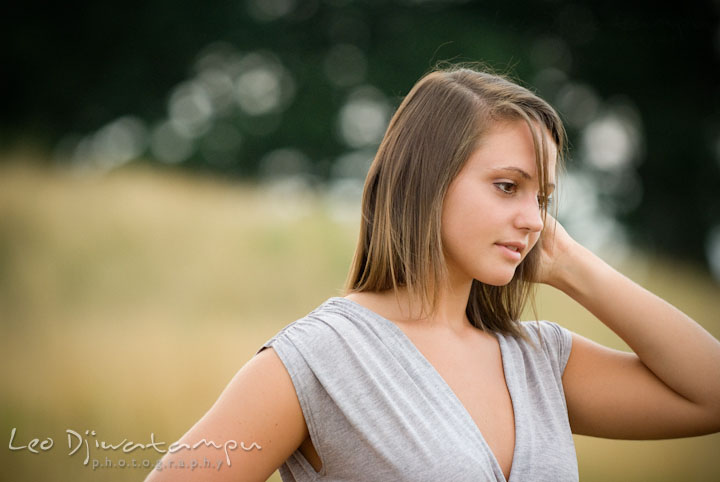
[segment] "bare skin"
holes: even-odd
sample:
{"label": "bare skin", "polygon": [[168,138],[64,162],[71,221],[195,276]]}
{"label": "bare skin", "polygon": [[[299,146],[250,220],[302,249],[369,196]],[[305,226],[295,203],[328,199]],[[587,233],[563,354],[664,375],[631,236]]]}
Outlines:
{"label": "bare skin", "polygon": [[[450,277],[447,285],[442,287],[437,311],[426,317],[414,310],[406,291],[350,293],[347,298],[396,323],[441,375],[471,415],[497,459],[507,479],[511,472],[514,446],[514,415],[504,375],[496,336],[475,329],[464,314],[473,278],[492,284],[508,283],[517,265],[542,236],[542,262],[538,282],[558,288],[586,308],[627,343],[635,353],[626,353],[604,347],[575,334],[563,381],[572,433],[611,438],[649,439],[691,436],[720,431],[720,343],[689,317],[623,276],[572,239],[549,215],[544,224],[537,201],[538,184],[529,130],[520,123],[500,124],[473,155],[450,186],[443,208],[443,238]],[[208,413],[179,440],[190,445],[204,438],[218,442],[233,440],[258,443],[263,450],[231,452],[232,466],[219,470],[167,470],[151,472],[147,480],[265,481],[298,447],[317,471],[323,466],[312,445],[292,381],[272,347],[255,356],[237,374]],[[194,458],[217,458],[217,449],[200,447],[191,453]],[[471,216],[475,205],[489,206],[487,217]],[[179,461],[189,453],[168,454],[162,462]],[[484,366],[487,370],[466,371],[467,365]]]}

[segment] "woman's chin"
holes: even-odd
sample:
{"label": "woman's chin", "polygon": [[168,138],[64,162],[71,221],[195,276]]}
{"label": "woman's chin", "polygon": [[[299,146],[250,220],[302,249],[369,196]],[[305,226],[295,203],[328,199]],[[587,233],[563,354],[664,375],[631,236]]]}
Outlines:
{"label": "woman's chin", "polygon": [[478,279],[478,281],[486,285],[501,287],[508,285],[513,279],[514,273],[509,276],[505,275],[489,276],[482,279]]}

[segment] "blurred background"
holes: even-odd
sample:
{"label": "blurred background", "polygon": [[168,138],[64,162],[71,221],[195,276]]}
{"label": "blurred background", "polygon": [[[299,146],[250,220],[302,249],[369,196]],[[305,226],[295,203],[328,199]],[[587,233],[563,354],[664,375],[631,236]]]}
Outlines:
{"label": "blurred background", "polygon": [[[10,444],[0,452],[1,480],[142,480],[159,454],[151,448],[126,453],[94,444],[173,442],[204,414],[236,371],[278,330],[341,291],[354,249],[363,179],[391,115],[415,81],[439,61],[481,61],[529,87],[556,106],[569,128],[571,150],[558,198],[560,218],[571,234],[629,276],[691,315],[718,338],[720,331],[720,3],[711,0],[680,3],[545,0],[534,2],[407,0],[248,0],[192,2],[144,1],[67,2],[47,4],[30,0],[5,8],[0,23],[3,38],[0,125],[0,429]],[[576,437],[581,480],[720,480],[720,435],[668,441],[632,442]],[[540,288],[537,314],[615,348],[627,348],[608,329],[559,292]]]}

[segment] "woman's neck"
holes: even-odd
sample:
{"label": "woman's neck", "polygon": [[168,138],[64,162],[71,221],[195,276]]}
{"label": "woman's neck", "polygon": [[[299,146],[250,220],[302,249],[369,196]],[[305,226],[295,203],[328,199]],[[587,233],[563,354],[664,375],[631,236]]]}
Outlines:
{"label": "woman's neck", "polygon": [[462,284],[458,283],[446,286],[439,290],[434,312],[430,313],[430,306],[423,308],[419,298],[411,296],[407,287],[399,287],[395,292],[391,289],[379,292],[350,293],[347,298],[359,303],[384,317],[397,323],[420,325],[425,325],[440,328],[446,328],[456,333],[460,333],[472,326],[467,318],[466,311],[472,280]]}

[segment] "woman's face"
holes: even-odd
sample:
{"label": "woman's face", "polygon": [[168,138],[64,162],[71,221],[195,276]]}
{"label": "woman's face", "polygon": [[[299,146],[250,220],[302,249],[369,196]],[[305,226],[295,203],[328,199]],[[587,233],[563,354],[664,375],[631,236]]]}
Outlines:
{"label": "woman's face", "polygon": [[[451,183],[444,199],[441,231],[445,256],[452,283],[463,283],[475,279],[486,284],[498,286],[505,285],[511,281],[517,267],[536,243],[543,228],[542,213],[538,202],[539,186],[532,135],[528,125],[523,121],[499,122],[485,135],[480,144]],[[550,163],[548,167],[549,191],[554,189],[555,160],[557,153],[556,146],[545,130],[541,131],[547,135]]]}

